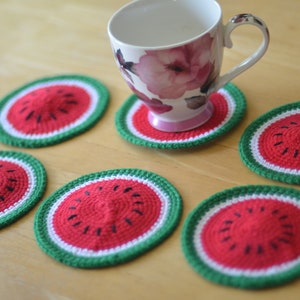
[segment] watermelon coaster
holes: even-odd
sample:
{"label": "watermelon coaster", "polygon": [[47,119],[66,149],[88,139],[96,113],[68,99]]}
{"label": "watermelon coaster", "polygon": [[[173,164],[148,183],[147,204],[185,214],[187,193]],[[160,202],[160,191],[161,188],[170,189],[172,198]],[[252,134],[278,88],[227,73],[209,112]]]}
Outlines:
{"label": "watermelon coaster", "polygon": [[0,141],[13,146],[29,148],[43,147],[59,143],[77,135],[85,131],[91,127],[100,119],[107,107],[109,98],[109,93],[105,86],[94,78],[80,75],[62,75],[59,76],[43,78],[29,83],[17,89],[4,97],[0,103]]}
{"label": "watermelon coaster", "polygon": [[239,148],[241,158],[245,165],[258,174],[270,179],[292,184],[300,184],[300,102],[295,102],[275,108],[261,116],[247,127],[240,141]]}
{"label": "watermelon coaster", "polygon": [[204,201],[190,213],[184,224],[182,234],[182,243],[183,251],[188,261],[195,270],[207,279],[220,284],[249,289],[257,289],[281,285],[290,281],[300,276],[300,191],[290,188],[271,186],[254,185],[237,187],[217,193]]}
{"label": "watermelon coaster", "polygon": [[48,197],[41,205],[35,217],[34,228],[37,242],[42,249],[53,258],[67,265],[80,268],[94,268],[111,266],[132,260],[160,243],[169,236],[178,224],[182,210],[182,202],[179,193],[167,180],[153,173],[147,171],[135,169],[115,169],[85,175],[67,184]]}
{"label": "watermelon coaster", "polygon": [[0,151],[0,229],[14,222],[28,212],[40,199],[44,193],[46,186],[46,172],[42,164],[35,158],[28,154],[11,151]]}
{"label": "watermelon coaster", "polygon": [[195,129],[183,132],[163,132],[156,129],[151,126],[148,120],[148,108],[134,95],[130,96],[117,112],[115,121],[116,127],[120,135],[126,140],[134,144],[147,147],[161,149],[177,149],[188,148],[201,145],[210,141],[226,133],[234,127],[243,118],[246,108],[246,102],[243,94],[234,84],[229,83],[217,92],[211,95],[210,100],[214,107],[214,112],[211,118],[204,124]]}

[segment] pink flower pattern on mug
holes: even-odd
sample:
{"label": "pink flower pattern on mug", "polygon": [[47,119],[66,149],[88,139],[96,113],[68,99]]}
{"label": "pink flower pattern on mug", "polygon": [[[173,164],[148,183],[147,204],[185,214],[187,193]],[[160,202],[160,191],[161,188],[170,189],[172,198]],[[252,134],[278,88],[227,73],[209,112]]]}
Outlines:
{"label": "pink flower pattern on mug", "polygon": [[175,99],[181,97],[186,91],[195,89],[202,86],[206,83],[213,68],[213,63],[210,59],[213,40],[209,33],[192,43],[174,48],[156,51],[149,50],[140,58],[139,62],[135,64],[135,72],[146,85],[149,91],[157,95],[162,99]]}

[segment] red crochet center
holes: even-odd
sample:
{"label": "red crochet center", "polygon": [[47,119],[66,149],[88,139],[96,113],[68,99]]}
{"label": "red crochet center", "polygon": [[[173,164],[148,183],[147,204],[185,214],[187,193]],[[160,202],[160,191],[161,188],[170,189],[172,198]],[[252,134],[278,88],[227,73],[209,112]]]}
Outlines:
{"label": "red crochet center", "polygon": [[146,105],[142,105],[135,113],[133,116],[133,125],[137,131],[146,136],[152,138],[162,141],[171,141],[184,140],[190,138],[197,137],[202,134],[204,134],[220,125],[225,119],[227,115],[229,110],[226,99],[219,93],[215,93],[211,95],[210,100],[214,107],[214,112],[210,119],[204,124],[192,130],[184,132],[163,132],[156,129],[151,126],[149,122],[145,122],[145,120],[148,120],[148,109]]}
{"label": "red crochet center", "polygon": [[7,119],[13,125],[16,130],[26,134],[42,134],[49,133],[64,127],[75,121],[86,112],[90,104],[90,95],[81,87],[59,84],[55,85],[36,89],[28,93],[20,98],[13,104],[8,113]]}
{"label": "red crochet center", "polygon": [[264,130],[259,138],[259,151],[265,160],[271,163],[284,168],[300,169],[300,114],[294,114],[284,118],[277,121],[273,123]]}
{"label": "red crochet center", "polygon": [[0,160],[0,212],[4,212],[4,211],[12,206],[22,198],[25,194],[28,188],[29,184],[29,179],[27,174],[25,170],[21,167],[15,163],[4,160]]}
{"label": "red crochet center", "polygon": [[147,232],[153,226],[160,216],[161,206],[161,202],[158,196],[151,188],[144,184],[133,180],[119,179],[113,179],[111,180],[99,181],[91,183],[76,190],[66,197],[58,207],[54,214],[53,219],[54,230],[63,241],[70,245],[95,251],[113,248],[125,244]]}
{"label": "red crochet center", "polygon": [[257,198],[233,204],[222,209],[213,215],[204,226],[200,239],[206,253],[212,260],[226,267],[242,269],[256,270],[260,270],[287,262],[298,257],[300,253],[300,239],[298,238],[300,230],[300,209],[292,204],[274,199],[267,200]]}

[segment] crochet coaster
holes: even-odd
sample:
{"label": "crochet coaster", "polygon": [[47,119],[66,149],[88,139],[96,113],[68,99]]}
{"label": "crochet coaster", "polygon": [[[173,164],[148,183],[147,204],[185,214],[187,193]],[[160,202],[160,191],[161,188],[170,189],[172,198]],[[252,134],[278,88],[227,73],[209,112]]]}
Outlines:
{"label": "crochet coaster", "polygon": [[11,151],[0,151],[0,229],[14,222],[28,212],[40,199],[44,193],[46,186],[46,172],[42,164],[35,158],[28,154]]}
{"label": "crochet coaster", "polygon": [[80,75],[63,75],[59,76],[43,78],[29,83],[17,89],[4,97],[0,103],[0,142],[14,146],[31,148],[48,146],[59,143],[77,135],[85,131],[94,125],[100,118],[103,114],[108,104],[109,94],[105,86],[94,78]]}
{"label": "crochet coaster", "polygon": [[163,132],[156,129],[151,126],[148,120],[148,108],[134,95],[130,96],[117,112],[115,121],[116,127],[120,135],[126,140],[134,144],[147,147],[161,149],[174,149],[187,148],[200,145],[208,142],[226,133],[239,123],[244,115],[246,107],[246,102],[243,94],[234,84],[229,83],[217,92],[211,95],[210,100],[214,107],[214,112],[211,118],[204,124],[195,129],[183,132]]}
{"label": "crochet coaster", "polygon": [[266,113],[257,119],[251,124],[246,129],[240,141],[239,148],[241,158],[245,165],[258,174],[271,179],[287,183],[296,184],[300,184],[300,102],[296,102],[278,107]]}
{"label": "crochet coaster", "polygon": [[149,250],[160,243],[169,236],[178,224],[182,210],[181,197],[175,188],[165,179],[153,173],[137,169],[115,169],[85,175],[67,184],[48,197],[41,205],[35,217],[34,229],[37,241],[42,250],[58,261],[70,266],[82,268],[92,268],[112,266],[131,260]]}
{"label": "crochet coaster", "polygon": [[196,271],[209,280],[225,285],[248,289],[256,289],[280,285],[288,282],[300,276],[300,241],[298,237],[300,233],[300,192],[294,189],[272,186],[242,186],[223,191],[212,196],[204,201],[190,213],[184,224],[182,235],[182,247],[187,260]]}

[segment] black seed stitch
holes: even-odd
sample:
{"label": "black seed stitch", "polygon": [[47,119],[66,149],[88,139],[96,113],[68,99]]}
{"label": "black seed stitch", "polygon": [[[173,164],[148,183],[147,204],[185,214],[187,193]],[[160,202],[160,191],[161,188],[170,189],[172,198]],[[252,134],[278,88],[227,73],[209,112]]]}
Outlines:
{"label": "black seed stitch", "polygon": [[0,195],[0,201],[4,201],[5,200],[4,196]]}
{"label": "black seed stitch", "polygon": [[260,207],[260,211],[263,212],[265,211],[265,207]]}
{"label": "black seed stitch", "polygon": [[286,126],[281,126],[280,128],[288,129],[289,127],[285,125]]}
{"label": "black seed stitch", "polygon": [[84,229],[83,234],[87,234],[88,231],[90,227],[88,226],[87,225]]}
{"label": "black seed stitch", "polygon": [[237,245],[235,244],[237,243],[235,243],[231,245],[229,249],[231,251],[235,249]]}
{"label": "black seed stitch", "polygon": [[278,133],[274,134],[274,136],[282,136],[284,134],[282,133]]}
{"label": "black seed stitch", "polygon": [[99,186],[98,189],[100,191],[104,188],[101,186]]}
{"label": "black seed stitch", "polygon": [[138,204],[139,205],[144,203],[141,201],[135,201],[134,204]]}
{"label": "black seed stitch", "polygon": [[79,221],[75,223],[71,226],[75,227],[80,225],[81,223],[81,221]]}
{"label": "black seed stitch", "polygon": [[241,217],[241,214],[236,212],[236,213],[233,214],[237,217]]}
{"label": "black seed stitch", "polygon": [[298,123],[293,121],[291,122],[290,123],[290,124],[295,125],[299,124]]}
{"label": "black seed stitch", "polygon": [[282,152],[281,155],[283,155],[287,153],[289,149],[287,146]]}
{"label": "black seed stitch", "polygon": [[258,245],[256,251],[257,254],[262,254],[264,251],[262,245]]}
{"label": "black seed stitch", "polygon": [[299,150],[297,149],[295,149],[293,157],[296,158],[298,156],[299,152]]}
{"label": "black seed stitch", "polygon": [[140,197],[140,194],[136,193],[132,194],[132,197]]}
{"label": "black seed stitch", "polygon": [[71,210],[75,210],[77,208],[74,206],[70,206],[69,209]]}
{"label": "black seed stitch", "polygon": [[62,108],[58,108],[59,111],[65,114],[68,114],[68,111],[66,109]]}
{"label": "black seed stitch", "polygon": [[113,233],[117,233],[117,230],[115,225],[114,223],[111,227]]}
{"label": "black seed stitch", "polygon": [[80,200],[82,199],[78,198],[74,200],[79,203],[82,201]]}
{"label": "black seed stitch", "polygon": [[281,227],[286,228],[293,228],[293,225],[291,224],[282,224]]}
{"label": "black seed stitch", "polygon": [[288,216],[287,215],[283,215],[279,217],[279,220],[283,220],[288,218]]}
{"label": "black seed stitch", "polygon": [[75,95],[72,93],[67,93],[62,96],[69,97],[73,97]]}
{"label": "black seed stitch", "polygon": [[28,120],[33,116],[34,112],[33,110],[26,116],[25,120],[27,121]]}
{"label": "black seed stitch", "polygon": [[226,220],[225,219],[224,224],[232,224],[234,222],[231,220]]}
{"label": "black seed stitch", "polygon": [[219,232],[225,232],[231,229],[229,228],[231,227],[226,227],[221,229],[220,228]]}
{"label": "black seed stitch", "polygon": [[54,120],[57,120],[56,115],[54,113],[50,112],[49,113],[50,117]]}
{"label": "black seed stitch", "polygon": [[13,182],[17,182],[17,180],[13,178],[8,178],[8,181]]}
{"label": "black seed stitch", "polygon": [[38,123],[42,122],[41,121],[41,117],[42,118],[40,114],[36,117],[37,124]]}
{"label": "black seed stitch", "polygon": [[96,235],[99,236],[101,235],[101,231],[102,229],[101,228],[97,228],[96,231]]}
{"label": "black seed stitch", "polygon": [[225,237],[220,241],[222,242],[226,242],[230,240],[231,238],[231,236],[227,236]]}
{"label": "black seed stitch", "polygon": [[28,109],[28,107],[24,107],[18,112],[21,113],[22,113]]}
{"label": "black seed stitch", "polygon": [[245,246],[244,252],[246,255],[250,253],[251,247],[250,245],[246,245],[246,248]]}
{"label": "black seed stitch", "polygon": [[278,241],[288,244],[290,243],[290,241],[284,238],[279,237],[278,240]]}
{"label": "black seed stitch", "polygon": [[6,186],[6,189],[11,192],[15,191],[14,190],[14,188],[10,186]]}
{"label": "black seed stitch", "polygon": [[72,214],[74,215],[70,215],[68,218],[68,220],[71,220],[77,217],[77,214]]}
{"label": "black seed stitch", "polygon": [[119,187],[119,185],[117,185],[113,187],[113,190],[116,191]]}
{"label": "black seed stitch", "polygon": [[5,172],[12,173],[16,171],[12,169],[11,169],[10,169]]}
{"label": "black seed stitch", "polygon": [[66,100],[65,103],[70,104],[76,105],[79,103],[75,100]]}
{"label": "black seed stitch", "polygon": [[90,194],[90,192],[89,191],[85,191],[84,194],[89,196]]}
{"label": "black seed stitch", "polygon": [[125,222],[130,225],[133,225],[131,220],[129,218],[125,218]]}
{"label": "black seed stitch", "polygon": [[124,189],[123,193],[126,193],[132,190],[132,187],[128,187]]}
{"label": "black seed stitch", "polygon": [[272,242],[270,242],[270,245],[272,249],[277,250],[278,249],[278,245],[276,243]]}
{"label": "black seed stitch", "polygon": [[251,212],[252,214],[253,210],[252,208],[248,208],[247,210],[250,214]]}
{"label": "black seed stitch", "polygon": [[278,214],[279,210],[278,212],[278,209],[276,209],[272,211],[272,213],[273,215]]}
{"label": "black seed stitch", "polygon": [[143,215],[143,211],[142,213],[141,211],[137,209],[133,209],[132,211],[140,215]]}
{"label": "black seed stitch", "polygon": [[278,142],[274,144],[274,146],[278,146],[284,143],[281,141]]}

